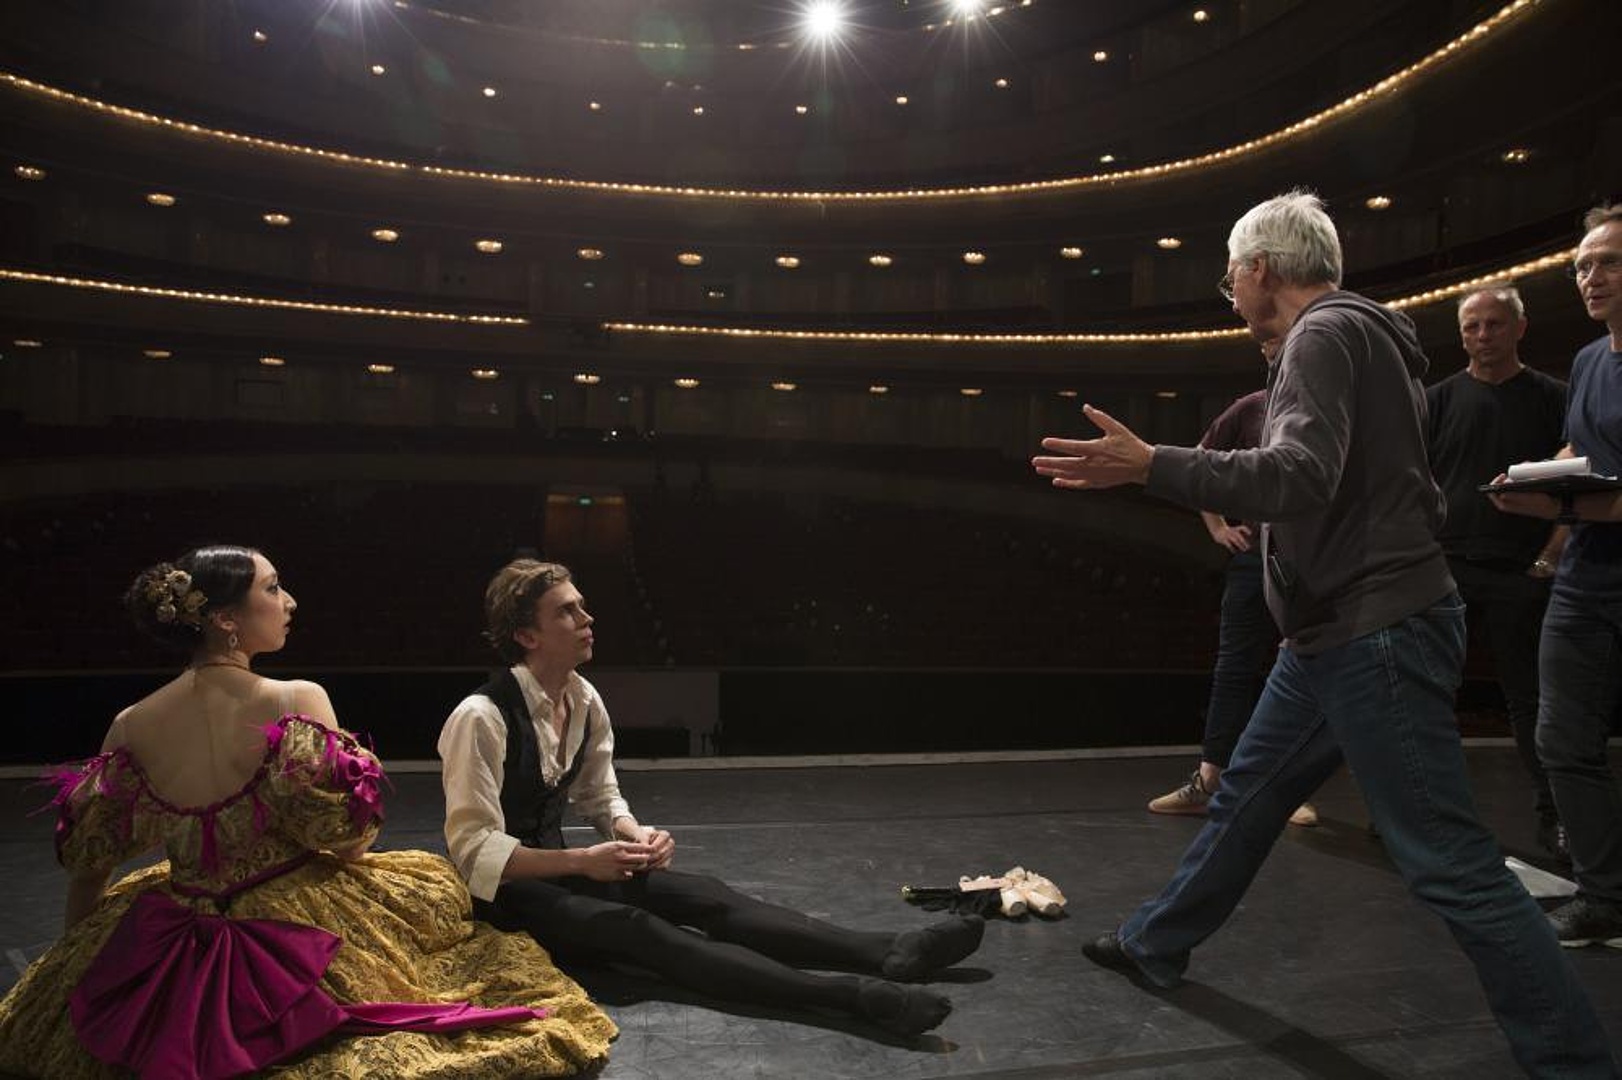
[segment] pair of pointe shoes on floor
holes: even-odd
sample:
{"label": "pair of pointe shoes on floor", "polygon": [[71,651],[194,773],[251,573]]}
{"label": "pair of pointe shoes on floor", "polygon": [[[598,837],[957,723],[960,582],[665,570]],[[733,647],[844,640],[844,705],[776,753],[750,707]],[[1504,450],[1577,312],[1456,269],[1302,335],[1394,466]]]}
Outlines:
{"label": "pair of pointe shoes on floor", "polygon": [[[1200,772],[1196,768],[1189,780],[1173,791],[1152,800],[1146,805],[1151,812],[1160,814],[1198,816],[1204,815],[1213,792],[1205,787]],[[1290,815],[1289,823],[1301,827],[1313,827],[1319,825],[1319,817],[1314,807],[1309,803],[1303,803]]]}

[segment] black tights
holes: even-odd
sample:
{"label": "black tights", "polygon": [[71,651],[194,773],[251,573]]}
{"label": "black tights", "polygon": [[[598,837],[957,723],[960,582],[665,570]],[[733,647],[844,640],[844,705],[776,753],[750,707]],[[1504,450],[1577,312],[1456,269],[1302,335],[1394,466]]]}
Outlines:
{"label": "black tights", "polygon": [[[843,1011],[857,1011],[861,978],[807,974],[798,967],[877,973],[897,938],[893,933],[853,931],[744,895],[714,877],[663,870],[637,876],[626,883],[598,883],[582,877],[507,882],[501,886],[493,903],[475,902],[475,914],[504,930],[528,932],[554,955],[564,958],[620,960],[653,971],[672,982],[718,998],[784,1005],[818,1005]],[[682,927],[698,928],[702,936]]]}

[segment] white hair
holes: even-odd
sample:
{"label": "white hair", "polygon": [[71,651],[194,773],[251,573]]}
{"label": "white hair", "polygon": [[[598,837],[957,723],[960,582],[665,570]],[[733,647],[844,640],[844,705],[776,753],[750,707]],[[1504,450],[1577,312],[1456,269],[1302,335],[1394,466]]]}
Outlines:
{"label": "white hair", "polygon": [[1456,308],[1461,314],[1466,302],[1478,296],[1487,296],[1509,307],[1517,320],[1523,320],[1527,317],[1524,302],[1516,287],[1501,282],[1482,286],[1461,294]]}
{"label": "white hair", "polygon": [[1228,239],[1229,261],[1245,262],[1265,255],[1269,269],[1286,282],[1297,285],[1327,284],[1338,288],[1342,277],[1342,251],[1335,227],[1318,195],[1304,189],[1296,189],[1258,204],[1247,212],[1235,223]]}

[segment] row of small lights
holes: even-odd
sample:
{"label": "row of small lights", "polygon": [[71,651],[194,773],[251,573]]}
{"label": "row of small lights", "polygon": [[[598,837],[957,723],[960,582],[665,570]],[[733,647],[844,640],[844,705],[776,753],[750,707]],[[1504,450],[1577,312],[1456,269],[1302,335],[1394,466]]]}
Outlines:
{"label": "row of small lights", "polygon": [[522,316],[476,314],[295,300],[242,294],[232,294],[132,284],[104,279],[85,278],[5,268],[0,268],[0,281],[58,286],[95,291],[103,291],[148,297],[271,309],[304,311],[312,313],[378,317],[417,321],[512,327],[530,325],[529,317]]}
{"label": "row of small lights", "polygon": [[[30,181],[43,181],[49,175],[42,167],[19,163],[13,170],[19,178]],[[163,209],[178,206],[179,199],[170,192],[148,192],[144,197],[149,204]],[[504,241],[492,238],[482,238],[474,241],[473,246],[480,253],[494,255],[505,251]],[[260,215],[264,223],[276,228],[292,226],[293,218],[284,212],[270,211]],[[379,243],[395,243],[402,235],[391,227],[379,227],[371,230],[370,236]],[[686,268],[704,265],[704,256],[698,252],[684,251],[675,255],[675,261]],[[774,258],[774,265],[784,269],[798,269],[802,264],[801,257],[782,253]],[[607,257],[602,248],[582,247],[575,252],[578,258],[585,261],[600,261]],[[1074,260],[1084,257],[1085,248],[1066,244],[1057,250],[1061,258]],[[894,256],[883,253],[873,253],[866,260],[874,267],[883,268],[893,265]],[[966,251],[960,256],[966,265],[981,265],[987,261],[987,255],[978,251]],[[1160,238],[1156,243],[1163,248],[1181,247],[1181,241],[1174,238]]]}
{"label": "row of small lights", "polygon": [[[656,335],[851,342],[1021,345],[1098,345],[1186,343],[1239,338],[1249,334],[1244,328],[1124,333],[1019,334],[880,331],[822,331],[622,322],[604,322],[603,330]],[[315,311],[330,313],[504,325],[528,325],[528,318],[412,311],[215,294],[68,277],[0,268],[0,281],[45,284],[186,300]],[[1385,302],[1387,306],[1398,309],[1424,306],[1449,299],[1490,283],[1527,277],[1569,265],[1577,249],[1572,248],[1445,286]],[[588,376],[577,376],[577,381],[587,382]]]}
{"label": "row of small lights", "polygon": [[[504,243],[498,239],[483,238],[474,241],[474,248],[481,253],[494,255],[504,251]],[[177,197],[165,192],[151,192],[144,197],[151,205],[168,208],[178,204]],[[14,171],[22,179],[36,181],[45,179],[47,173],[39,167],[19,164]],[[285,213],[273,211],[262,214],[265,224],[275,227],[291,226],[293,219]],[[401,237],[398,231],[387,227],[380,227],[371,231],[372,238],[380,242],[393,243]],[[674,257],[681,266],[696,267],[703,264],[705,258],[697,252],[681,252]],[[1509,163],[1523,163],[1531,158],[1530,150],[1515,148],[1503,153],[1502,160]],[[775,266],[786,269],[798,269],[802,261],[798,256],[785,254],[774,257]],[[1377,195],[1364,200],[1370,210],[1386,210],[1394,203],[1389,196]],[[602,249],[583,247],[575,252],[581,260],[597,261],[606,257]],[[894,257],[884,253],[873,253],[867,260],[873,267],[884,268],[893,265]],[[1066,245],[1058,250],[1062,258],[1073,260],[1082,258],[1086,250],[1078,246]],[[988,257],[980,251],[965,251],[961,257],[966,265],[983,265]],[[1165,250],[1176,250],[1182,246],[1182,240],[1174,235],[1156,239],[1156,245]]]}
{"label": "row of small lights", "polygon": [[371,157],[217,129],[112,104],[44,85],[8,72],[0,72],[0,84],[132,121],[257,149],[397,172],[414,172],[428,176],[579,191],[694,198],[836,202],[922,200],[1050,192],[1160,178],[1232,162],[1299,137],[1331,121],[1340,120],[1402,90],[1422,76],[1510,24],[1517,17],[1547,0],[1512,0],[1504,8],[1416,62],[1329,107],[1272,132],[1215,151],[1151,165],[1060,178],[978,186],[855,191],[772,190],[643,184],[453,168]]}
{"label": "row of small lights", "polygon": [[[1500,152],[1499,158],[1504,164],[1519,165],[1531,161],[1535,153],[1527,147],[1513,147]],[[42,181],[49,175],[39,166],[20,164],[13,168],[19,178],[30,181]],[[492,238],[479,238],[472,245],[480,253],[494,255],[505,251],[504,241]],[[177,197],[167,192],[149,192],[144,197],[151,205],[167,208],[179,205]],[[291,216],[278,210],[261,214],[262,221],[273,227],[286,227],[294,223]],[[1371,211],[1383,211],[1394,206],[1394,199],[1386,195],[1373,195],[1364,200],[1363,205]],[[372,239],[384,243],[398,242],[401,234],[391,227],[378,227],[370,231]],[[698,252],[685,251],[677,254],[674,259],[683,267],[698,267],[704,263],[704,256]],[[803,264],[799,256],[783,253],[774,258],[774,265],[784,269],[797,269]],[[577,257],[586,261],[598,261],[607,257],[604,251],[593,247],[583,247],[576,250]],[[1058,249],[1059,257],[1076,261],[1085,255],[1085,248],[1066,244]],[[988,262],[984,252],[970,250],[962,253],[961,258],[966,265],[977,266]],[[894,264],[894,256],[884,253],[873,253],[866,260],[874,267],[885,268]],[[1166,236],[1155,239],[1156,246],[1164,250],[1177,250],[1184,244],[1180,237]]]}
{"label": "row of small lights", "polygon": [[[579,372],[572,376],[572,382],[584,386],[594,386],[602,383],[602,375],[589,372]],[[491,381],[500,378],[499,368],[474,368],[469,371],[470,377],[480,381]],[[396,372],[396,365],[382,363],[368,363],[363,370],[372,375],[390,375]],[[150,360],[164,360],[173,359],[173,350],[160,348],[145,348],[141,355]],[[677,389],[690,390],[700,388],[701,380],[686,376],[672,379],[672,385]],[[283,356],[265,355],[258,358],[258,365],[270,368],[286,367],[287,361]],[[769,384],[772,391],[787,393],[796,391],[799,387],[794,381],[776,380]],[[12,341],[14,347],[32,349],[43,348],[45,344],[42,340],[19,338]],[[867,389],[869,394],[877,396],[888,394],[892,388],[885,384],[872,384]],[[959,389],[960,395],[967,397],[983,396],[984,388],[964,387]],[[1075,398],[1078,392],[1073,390],[1059,390],[1058,397]],[[1175,392],[1160,392],[1159,396],[1175,396]],[[621,401],[629,400],[622,394]]]}

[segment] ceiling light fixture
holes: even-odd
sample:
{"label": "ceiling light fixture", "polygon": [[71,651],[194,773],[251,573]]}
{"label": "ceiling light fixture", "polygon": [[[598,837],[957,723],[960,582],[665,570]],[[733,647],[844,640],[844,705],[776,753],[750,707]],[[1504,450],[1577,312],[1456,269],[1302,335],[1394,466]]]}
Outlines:
{"label": "ceiling light fixture", "polygon": [[386,66],[380,63],[375,63],[370,66],[370,71],[373,76],[382,76],[386,74]]}
{"label": "ceiling light fixture", "polygon": [[676,260],[680,265],[687,267],[696,267],[702,265],[704,261],[703,256],[699,253],[688,251],[677,253]]}
{"label": "ceiling light fixture", "polygon": [[1509,164],[1522,164],[1529,160],[1533,154],[1528,148],[1516,147],[1504,151],[1500,157],[1503,162]]}
{"label": "ceiling light fixture", "polygon": [[783,392],[794,392],[797,388],[797,384],[791,381],[775,381],[771,383],[771,387],[774,391]]}
{"label": "ceiling light fixture", "polygon": [[47,174],[43,169],[32,165],[20,164],[13,169],[16,176],[24,180],[33,181],[43,180]]}
{"label": "ceiling light fixture", "polygon": [[604,258],[604,252],[599,249],[591,247],[583,247],[578,249],[576,253],[578,258],[587,261],[597,261]]}
{"label": "ceiling light fixture", "polygon": [[882,384],[873,384],[868,387],[868,392],[873,395],[877,396],[881,396],[890,392],[890,387]]}
{"label": "ceiling light fixture", "polygon": [[396,370],[394,365],[383,363],[371,363],[366,366],[366,371],[371,374],[378,375],[384,375],[393,374]]}
{"label": "ceiling light fixture", "polygon": [[677,388],[684,389],[692,389],[697,388],[700,384],[698,379],[689,377],[679,377],[674,380],[674,384]]}
{"label": "ceiling light fixture", "polygon": [[475,380],[487,381],[499,378],[499,370],[491,368],[475,368],[470,370],[471,375]]}
{"label": "ceiling light fixture", "polygon": [[1109,57],[1109,53],[1105,50],[1100,49],[1095,51],[1092,55],[1092,59],[1096,62],[1101,63],[1108,61]]}
{"label": "ceiling light fixture", "polygon": [[164,207],[171,207],[177,204],[177,198],[171,194],[163,192],[150,192],[145,197],[146,201],[153,206]]}
{"label": "ceiling light fixture", "polygon": [[1085,249],[1079,246],[1065,246],[1060,248],[1059,253],[1061,257],[1065,259],[1074,260],[1082,258],[1085,253]]}
{"label": "ceiling light fixture", "polygon": [[893,259],[890,255],[881,253],[876,253],[869,256],[868,261],[870,265],[879,268],[885,268],[893,265]]}
{"label": "ceiling light fixture", "polygon": [[599,374],[587,372],[581,372],[573,375],[573,380],[576,384],[583,385],[595,385],[600,384],[602,380]]}
{"label": "ceiling light fixture", "polygon": [[843,30],[846,22],[846,15],[843,5],[832,0],[814,0],[803,9],[802,24],[808,36],[819,43],[826,43],[838,37]]}
{"label": "ceiling light fixture", "polygon": [[977,266],[986,262],[986,256],[983,252],[975,251],[967,251],[962,254],[962,259],[965,264]]}
{"label": "ceiling light fixture", "polygon": [[780,255],[775,258],[774,262],[778,267],[786,269],[796,269],[801,265],[801,261],[797,256],[791,255]]}
{"label": "ceiling light fixture", "polygon": [[504,245],[502,241],[495,239],[480,239],[475,241],[474,246],[480,253],[488,254],[492,255],[501,253],[504,249]]}
{"label": "ceiling light fixture", "polygon": [[691,199],[827,201],[883,201],[914,202],[1057,191],[1152,180],[1221,166],[1312,135],[1323,126],[1378,107],[1457,59],[1511,32],[1534,13],[1548,6],[1541,0],[1514,0],[1412,63],[1326,107],[1254,138],[1195,155],[1108,174],[1085,174],[1041,180],[972,186],[883,190],[763,190],[646,184],[466,169],[376,157],[212,127],[144,111],[56,88],[1,70],[0,82],[23,92],[155,128],[165,128],[232,145],[398,174],[408,173],[507,186],[519,185],[635,196],[652,195]]}
{"label": "ceiling light fixture", "polygon": [[267,224],[276,227],[284,227],[292,224],[292,219],[289,215],[279,212],[268,212],[262,215],[262,220]]}
{"label": "ceiling light fixture", "polygon": [[1181,247],[1183,242],[1180,238],[1173,236],[1165,236],[1157,239],[1156,242],[1157,246],[1165,250],[1175,250]]}
{"label": "ceiling light fixture", "polygon": [[159,360],[172,358],[172,351],[167,349],[155,348],[147,348],[142,350],[142,354],[145,358]]}
{"label": "ceiling light fixture", "polygon": [[1387,209],[1391,206],[1393,201],[1390,197],[1383,195],[1377,195],[1369,197],[1365,201],[1365,205],[1368,209],[1378,211]]}
{"label": "ceiling light fixture", "polygon": [[399,238],[399,234],[395,229],[384,227],[380,227],[372,230],[370,234],[373,239],[383,243],[395,243]]}
{"label": "ceiling light fixture", "polygon": [[483,87],[481,93],[486,99],[498,97],[498,92],[495,87],[487,85]]}
{"label": "ceiling light fixture", "polygon": [[280,367],[285,366],[286,361],[282,357],[271,355],[265,355],[258,358],[258,362],[261,366],[270,367]]}

